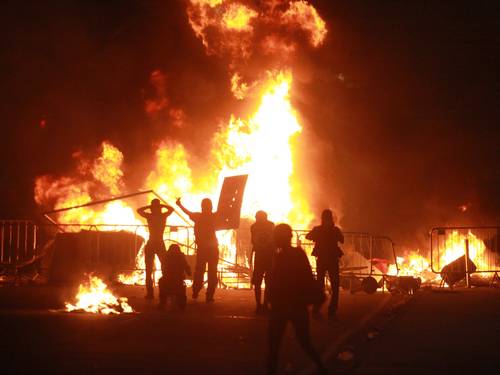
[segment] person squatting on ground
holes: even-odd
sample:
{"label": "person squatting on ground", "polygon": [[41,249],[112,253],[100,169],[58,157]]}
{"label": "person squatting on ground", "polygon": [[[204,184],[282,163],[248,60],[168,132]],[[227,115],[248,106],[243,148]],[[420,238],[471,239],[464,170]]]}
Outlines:
{"label": "person squatting on ground", "polygon": [[[334,223],[332,211],[328,209],[322,211],[321,220],[321,225],[315,227],[306,235],[306,239],[314,241],[315,245],[313,250],[312,255],[316,257],[317,273],[317,279],[323,291],[325,288],[325,276],[327,272],[329,279],[332,293],[328,309],[328,316],[331,318],[335,317],[339,301],[339,258],[343,255],[343,251],[339,247],[338,243],[344,243],[344,237],[340,229]],[[316,317],[320,317],[320,312],[321,304],[316,304],[313,309],[313,312]]]}
{"label": "person squatting on ground", "polygon": [[160,302],[159,307],[163,308],[169,298],[173,298],[180,309],[184,311],[187,301],[186,290],[186,286],[184,282],[186,276],[191,276],[191,270],[188,264],[185,256],[177,244],[172,244],[166,253],[164,253],[161,259],[162,277],[158,280],[159,288]]}
{"label": "person squatting on ground", "polygon": [[269,295],[271,307],[269,318],[269,328],[268,335],[269,349],[267,365],[267,375],[275,374],[277,370],[279,349],[288,321],[292,324],[298,341],[305,352],[315,363],[320,374],[327,374],[326,369],[319,354],[314,347],[311,340],[310,331],[308,305],[317,302],[320,290],[317,282],[314,278],[308,259],[304,251],[299,247],[292,247],[291,243],[292,237],[292,228],[286,224],[278,224],[274,231],[275,244],[278,249],[269,278]]}
{"label": "person squatting on ground", "polygon": [[[146,297],[148,299],[153,299],[154,297],[153,274],[154,268],[154,259],[155,253],[160,259],[166,251],[163,236],[168,216],[173,212],[173,208],[170,206],[160,204],[160,199],[153,199],[150,205],[138,208],[136,212],[147,220],[149,235],[149,239],[145,246],[144,252],[145,260],[145,272],[146,288],[147,292]],[[163,208],[164,208],[168,211],[162,212]]]}
{"label": "person squatting on ground", "polygon": [[212,201],[207,198],[203,199],[201,203],[201,212],[191,212],[182,205],[180,198],[175,202],[181,209],[194,223],[195,242],[197,246],[196,257],[196,263],[193,284],[193,299],[197,298],[199,293],[203,286],[205,271],[208,265],[208,282],[206,294],[206,303],[214,302],[214,294],[218,283],[217,274],[217,268],[219,256],[218,249],[218,243],[216,235],[217,213],[212,212]]}
{"label": "person squatting on ground", "polygon": [[[256,314],[265,313],[268,309],[269,295],[267,286],[269,273],[272,267],[274,254],[275,254],[274,237],[274,223],[267,219],[267,213],[263,211],[258,211],[255,216],[256,222],[250,226],[252,247],[252,251],[255,255],[254,257],[252,281],[254,288],[256,304]],[[266,282],[266,286],[263,304],[261,301],[261,286],[264,278]]]}

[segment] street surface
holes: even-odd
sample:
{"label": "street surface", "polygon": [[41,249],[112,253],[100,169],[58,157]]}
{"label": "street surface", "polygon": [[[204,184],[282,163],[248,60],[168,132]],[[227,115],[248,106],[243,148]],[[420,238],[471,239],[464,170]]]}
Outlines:
{"label": "street surface", "polygon": [[[142,286],[112,286],[115,295],[128,297],[131,305],[138,313],[108,316],[85,313],[68,313],[60,311],[65,301],[71,301],[75,290],[50,286],[0,288],[0,316],[2,373],[101,374],[119,373],[130,374],[264,374],[266,350],[266,335],[267,319],[254,313],[253,291],[247,290],[217,290],[215,304],[205,304],[203,291],[198,302],[189,300],[186,312],[162,312],[157,309],[157,301],[144,300]],[[341,292],[339,317],[337,321],[312,321],[312,336],[333,374],[438,374],[455,373],[494,374],[497,360],[500,325],[500,288],[474,288],[453,290],[421,290],[413,296],[355,293]],[[310,363],[300,349],[289,326],[282,348],[280,374],[312,374]]]}
{"label": "street surface", "polygon": [[[217,290],[215,304],[205,304],[203,291],[198,302],[189,300],[185,313],[161,312],[156,309],[157,301],[144,301],[142,287],[113,287],[115,295],[128,297],[130,305],[139,313],[107,316],[84,313],[53,312],[62,307],[64,301],[71,300],[73,291],[64,288],[47,286],[36,287],[0,288],[0,317],[2,365],[2,373],[69,373],[74,374],[105,373],[222,374],[263,374],[265,366],[267,318],[254,314],[253,290]],[[342,292],[340,300],[339,320],[334,322],[312,322],[312,339],[333,367],[336,347],[354,330],[392,300],[391,295],[379,293],[371,295]],[[309,362],[298,346],[290,328],[283,343],[280,367],[282,373],[295,374],[308,373]]]}
{"label": "street surface", "polygon": [[358,346],[356,352],[359,357],[359,365],[350,373],[354,375],[369,374],[377,375],[400,374],[423,374],[427,375],[458,374],[498,374],[500,327],[500,288],[482,288],[422,291],[380,329],[380,334],[373,340]]}

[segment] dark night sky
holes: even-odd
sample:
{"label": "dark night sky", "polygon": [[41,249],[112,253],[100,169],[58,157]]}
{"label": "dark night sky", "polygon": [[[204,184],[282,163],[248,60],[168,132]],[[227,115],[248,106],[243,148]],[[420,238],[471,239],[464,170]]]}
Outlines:
{"label": "dark night sky", "polygon": [[[306,125],[305,136],[322,142],[304,153],[304,160],[311,160],[310,170],[320,179],[306,184],[315,195],[315,208],[336,201],[344,227],[388,234],[400,241],[410,243],[434,225],[459,224],[498,224],[500,220],[500,129],[500,76],[500,3],[491,1],[349,1],[313,1],[328,24],[329,32],[325,45],[320,50],[304,52],[298,59],[294,100]],[[135,168],[146,154],[151,157],[155,142],[166,137],[174,137],[186,143],[191,150],[206,151],[202,140],[214,130],[219,120],[227,117],[236,105],[229,92],[226,64],[216,57],[208,57],[188,25],[183,1],[69,1],[7,1],[2,4],[1,113],[2,117],[0,193],[0,217],[33,217],[38,210],[33,201],[33,180],[36,175],[70,173],[74,164],[69,155],[77,149],[94,152],[102,140],[107,139],[124,151],[127,177],[140,180],[146,172]],[[168,93],[171,103],[185,111],[189,125],[180,130],[149,120],[144,113],[143,102],[149,75],[156,68],[167,73]],[[463,214],[457,207],[469,203],[469,210]],[[40,129],[40,118],[47,118],[47,127]]]}

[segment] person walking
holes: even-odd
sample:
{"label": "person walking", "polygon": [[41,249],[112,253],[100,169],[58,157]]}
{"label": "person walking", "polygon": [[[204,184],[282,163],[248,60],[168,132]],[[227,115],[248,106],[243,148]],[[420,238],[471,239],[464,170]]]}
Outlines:
{"label": "person walking", "polygon": [[278,224],[274,231],[275,244],[278,249],[269,278],[269,296],[271,308],[269,319],[269,325],[268,338],[269,348],[267,364],[267,374],[272,375],[276,373],[277,369],[280,344],[288,322],[292,324],[298,341],[304,351],[316,365],[319,374],[327,374],[326,369],[317,350],[313,346],[310,334],[310,326],[308,306],[317,300],[317,283],[314,278],[306,253],[299,247],[291,246],[292,230],[288,224]]}

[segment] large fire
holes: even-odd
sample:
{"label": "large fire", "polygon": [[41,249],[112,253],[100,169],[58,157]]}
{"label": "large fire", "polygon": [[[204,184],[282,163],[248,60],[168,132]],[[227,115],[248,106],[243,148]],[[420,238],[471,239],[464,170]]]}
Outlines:
{"label": "large fire", "polygon": [[127,302],[127,298],[123,297],[116,298],[102,280],[96,276],[90,275],[88,280],[85,284],[80,284],[78,293],[76,296],[76,301],[74,304],[67,302],[65,305],[66,311],[70,312],[74,311],[81,312],[98,313],[107,315],[109,314],[132,313],[133,311],[132,307]]}
{"label": "large fire", "polygon": [[[219,169],[208,174],[201,182],[204,191],[200,193],[200,187],[195,185],[184,148],[178,144],[171,146],[163,143],[157,151],[156,169],[148,175],[147,186],[151,187],[169,202],[173,202],[177,196],[186,196],[188,204],[196,208],[204,196],[217,196],[223,177],[238,174],[246,174],[250,176],[247,184],[242,211],[243,217],[253,217],[258,209],[265,209],[273,220],[290,222],[297,227],[307,226],[313,217],[306,200],[300,192],[299,182],[294,173],[292,140],[299,134],[302,128],[298,121],[296,113],[290,102],[290,91],[293,77],[290,72],[270,73],[265,83],[260,104],[255,114],[247,119],[242,119],[231,116],[228,125],[214,136],[213,160]],[[218,235],[223,257],[231,262],[235,259],[236,246],[232,237],[220,232]],[[121,275],[120,280],[125,283],[139,282],[137,273],[132,277]],[[179,225],[185,224],[179,216],[168,222]],[[142,256],[138,265],[143,265]]]}
{"label": "large fire", "polygon": [[[212,149],[202,173],[192,167],[191,156],[183,144],[171,139],[164,139],[156,148],[151,169],[142,185],[145,190],[153,190],[171,205],[177,197],[182,197],[186,206],[196,210],[204,196],[216,199],[224,177],[239,174],[249,174],[242,209],[242,216],[250,218],[260,209],[266,210],[273,221],[290,223],[294,228],[309,229],[313,216],[294,159],[296,148],[301,147],[300,136],[302,129],[298,114],[292,105],[293,79],[292,57],[299,49],[300,34],[311,49],[322,45],[327,35],[326,24],[312,5],[306,0],[264,2],[259,10],[232,0],[189,0],[187,10],[189,23],[195,34],[201,41],[207,53],[228,61],[231,93],[239,100],[246,100],[254,110],[246,116],[240,117],[230,114],[211,140]],[[73,156],[77,162],[76,172],[71,176],[58,178],[47,176],[36,178],[35,197],[37,203],[57,209],[85,204],[103,198],[128,193],[123,170],[124,154],[115,146],[104,140],[99,157],[90,160],[77,152]],[[136,207],[124,201],[115,201],[99,206],[90,206],[62,212],[56,217],[60,223],[107,224],[111,230],[133,230],[147,240],[148,234],[143,222],[135,212]],[[446,240],[446,250],[436,262],[442,266],[463,255],[465,238],[469,238],[470,258],[482,269],[484,244],[471,233],[467,235],[454,232]],[[430,268],[430,259],[417,252],[411,252],[397,259],[400,275],[419,276],[425,281],[434,281],[439,278]],[[159,70],[151,74],[151,82],[158,92],[158,98],[146,101],[145,110],[149,116],[168,106],[165,87],[165,77]],[[222,257],[230,262],[235,261],[236,243],[232,234],[218,232]],[[267,67],[257,74],[246,74],[245,69],[250,58],[257,53],[265,55],[267,60],[278,62],[272,67]],[[143,283],[143,272],[119,275],[119,281],[126,283]],[[169,225],[184,225],[189,222],[177,213],[168,219]],[[181,109],[171,108],[169,113],[180,122],[184,113]],[[137,257],[136,268],[145,268],[142,249]],[[176,240],[185,243],[186,234],[177,233]],[[389,275],[398,273],[394,264],[389,267]],[[77,226],[68,230],[80,230]]]}
{"label": "large fire", "polygon": [[[302,127],[290,100],[293,83],[293,70],[280,64],[275,68],[267,69],[251,81],[245,81],[238,63],[250,57],[254,47],[274,45],[267,53],[279,55],[284,51],[295,51],[296,42],[285,41],[282,29],[294,33],[303,32],[313,49],[321,45],[327,33],[326,25],[313,6],[306,1],[283,2],[280,6],[264,4],[262,9],[257,10],[235,1],[215,0],[191,0],[188,6],[189,22],[196,36],[200,38],[208,54],[230,57],[229,68],[231,73],[232,91],[237,99],[246,99],[257,108],[251,115],[242,118],[232,115],[213,137],[211,154],[202,173],[195,173],[190,164],[190,155],[181,143],[170,140],[161,141],[156,151],[154,165],[143,185],[144,189],[156,191],[166,202],[172,203],[181,195],[186,206],[196,209],[204,197],[216,198],[224,177],[237,174],[249,174],[241,216],[252,218],[257,210],[265,209],[272,220],[289,222],[295,227],[308,227],[312,218],[307,198],[302,191],[294,159],[294,154]],[[56,209],[81,205],[95,200],[128,192],[124,180],[123,166],[124,156],[117,147],[106,141],[101,145],[101,154],[94,160],[89,160],[80,153],[72,155],[78,162],[75,175],[61,178],[42,176],[36,180],[35,199],[39,204],[50,205]],[[89,206],[62,212],[56,218],[61,223],[96,224],[110,224],[112,230],[127,230],[126,225],[137,225],[137,233],[147,239],[148,235],[134,208],[124,201],[114,201],[101,206]],[[156,113],[156,108],[163,108],[169,104],[164,97],[164,75],[156,70],[150,78],[160,97],[145,104],[147,114]],[[235,258],[236,246],[232,234],[218,233],[222,257],[232,262]],[[129,283],[141,281],[140,272],[129,275],[120,275],[119,280]],[[274,24],[274,30],[259,42],[260,34],[254,32],[257,26],[267,28]],[[169,218],[169,225],[185,225],[187,220],[178,214]],[[137,268],[144,268],[142,250],[137,258]],[[67,230],[79,230],[78,225]]]}

